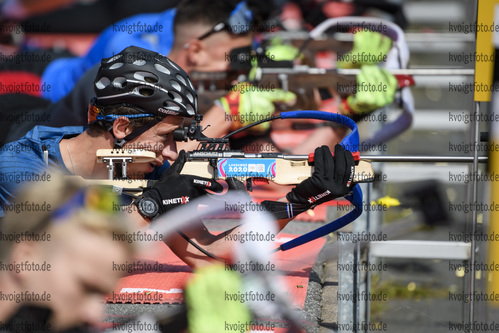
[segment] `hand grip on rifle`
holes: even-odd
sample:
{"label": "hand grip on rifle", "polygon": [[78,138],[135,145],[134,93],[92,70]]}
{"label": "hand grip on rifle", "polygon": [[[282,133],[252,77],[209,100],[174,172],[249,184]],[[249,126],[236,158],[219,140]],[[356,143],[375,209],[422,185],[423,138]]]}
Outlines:
{"label": "hand grip on rifle", "polygon": [[312,176],[300,183],[286,195],[287,200],[292,203],[305,204],[320,204],[348,194],[353,183],[354,173],[354,159],[351,153],[345,150],[340,144],[335,145],[335,152],[333,155],[327,146],[323,146],[316,149],[314,154],[315,160],[315,166]]}
{"label": "hand grip on rifle", "polygon": [[224,187],[213,179],[201,177],[194,175],[181,175],[180,172],[183,168],[186,161],[186,153],[182,149],[177,160],[162,175],[160,179],[151,187],[144,191],[142,196],[150,198],[158,204],[159,208],[159,214],[163,214],[179,205],[188,203],[191,200],[207,193],[207,189],[217,192],[221,192]]}

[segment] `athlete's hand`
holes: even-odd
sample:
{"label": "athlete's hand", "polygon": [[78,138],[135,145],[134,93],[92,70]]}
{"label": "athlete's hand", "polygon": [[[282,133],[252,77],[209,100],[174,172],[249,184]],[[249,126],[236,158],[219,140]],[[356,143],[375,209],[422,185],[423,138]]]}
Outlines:
{"label": "athlete's hand", "polygon": [[350,151],[345,151],[341,145],[337,144],[335,148],[334,158],[327,146],[323,146],[315,150],[314,157],[314,171],[312,176],[297,185],[286,197],[290,203],[295,203],[317,205],[345,195],[349,193],[354,175],[354,160]]}
{"label": "athlete's hand", "polygon": [[343,56],[338,56],[339,60],[337,63],[337,68],[358,68],[362,65],[369,64],[377,64],[386,61],[386,57],[392,45],[392,42],[390,38],[377,32],[367,31],[358,31],[354,36],[354,41],[352,50]]}
{"label": "athlete's hand", "polygon": [[216,180],[190,175],[179,175],[186,160],[185,151],[181,150],[177,159],[162,175],[160,179],[150,188],[143,193],[143,197],[148,197],[155,201],[159,207],[159,214],[163,214],[179,205],[188,203],[189,201],[206,194],[207,189],[217,192],[223,191],[223,186],[215,181]]}
{"label": "athlete's hand", "polygon": [[357,81],[356,91],[355,95],[348,96],[348,97],[340,107],[340,113],[347,115],[362,115],[378,109],[393,102],[398,83],[395,77],[385,69],[381,69],[375,65],[366,65],[361,68],[361,73],[357,75],[356,81]]}
{"label": "athlete's hand", "polygon": [[[245,82],[235,85],[228,94],[217,101],[216,104],[222,107],[226,114],[226,119],[232,123],[231,130],[232,131],[257,121],[268,118],[274,113],[275,109],[274,103],[284,103],[291,106],[296,102],[296,95],[291,92],[286,92],[280,89],[274,88],[267,89],[263,86],[250,84]],[[248,133],[255,134],[261,134],[267,131],[270,127],[270,123],[266,122],[248,129]]]}

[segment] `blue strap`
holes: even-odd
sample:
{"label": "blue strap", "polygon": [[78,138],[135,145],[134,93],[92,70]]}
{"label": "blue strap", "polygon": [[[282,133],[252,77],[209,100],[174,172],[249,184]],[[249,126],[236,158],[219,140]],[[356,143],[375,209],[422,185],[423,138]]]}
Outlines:
{"label": "blue strap", "polygon": [[[353,189],[351,194],[344,197],[356,208],[347,214],[321,227],[298,237],[281,245],[280,248],[283,251],[299,246],[335,231],[354,221],[362,214],[362,205],[363,195],[358,183]],[[340,143],[344,148],[352,152],[358,151],[359,140],[359,136],[356,123],[351,119],[343,115],[320,111],[313,111],[308,110],[304,111],[299,111],[281,112],[281,119],[288,119],[292,118],[299,119],[317,119],[321,120],[332,121],[346,126],[352,130]]]}
{"label": "blue strap", "polygon": [[134,119],[150,117],[156,116],[153,114],[143,114],[123,115],[119,115],[115,114],[105,115],[99,114],[96,116],[96,120],[114,121],[115,120],[121,117],[125,117],[130,119]]}
{"label": "blue strap", "polygon": [[280,112],[281,119],[315,119],[335,122],[340,124],[346,126],[352,130],[342,141],[340,144],[347,150],[354,152],[358,152],[359,140],[359,135],[356,123],[350,118],[343,115],[321,111],[303,110],[305,111],[298,111]]}
{"label": "blue strap", "polygon": [[298,237],[281,245],[280,248],[283,252],[287,250],[314,240],[320,237],[324,236],[341,228],[352,222],[359,217],[362,213],[362,192],[358,183],[353,189],[353,194],[344,197],[354,205],[355,209],[347,214],[319,228]]}

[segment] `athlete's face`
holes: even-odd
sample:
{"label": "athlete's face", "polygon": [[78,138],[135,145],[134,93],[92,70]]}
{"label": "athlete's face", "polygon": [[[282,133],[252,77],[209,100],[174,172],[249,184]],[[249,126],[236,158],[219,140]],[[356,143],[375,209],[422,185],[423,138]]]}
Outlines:
{"label": "athlete's face", "polygon": [[128,164],[127,170],[127,174],[130,178],[137,179],[143,179],[145,174],[153,172],[154,168],[162,165],[167,160],[174,161],[178,156],[176,147],[176,143],[173,138],[173,131],[182,125],[184,117],[176,116],[168,116],[162,121],[143,133],[133,140],[124,145],[124,149],[142,149],[153,152],[155,153],[156,157],[154,161],[147,163],[134,163]]}
{"label": "athlete's face", "polygon": [[103,318],[104,308],[104,296],[112,291],[122,273],[113,269],[113,263],[125,263],[128,255],[124,247],[111,239],[110,235],[99,234],[82,227],[76,227],[74,234],[52,234],[51,242],[38,242],[37,247],[26,260],[38,263],[45,263],[50,264],[50,270],[24,272],[23,277],[27,289],[41,295],[50,295],[50,299],[43,300],[33,303],[47,307],[52,310],[51,325],[55,330],[62,330],[81,325],[98,325]]}
{"label": "athlete's face", "polygon": [[228,55],[232,49],[237,48],[251,46],[252,42],[252,34],[242,35],[236,35],[225,32],[218,32],[200,41],[201,47],[196,63],[191,71],[210,72],[226,71],[230,69],[230,63]]}

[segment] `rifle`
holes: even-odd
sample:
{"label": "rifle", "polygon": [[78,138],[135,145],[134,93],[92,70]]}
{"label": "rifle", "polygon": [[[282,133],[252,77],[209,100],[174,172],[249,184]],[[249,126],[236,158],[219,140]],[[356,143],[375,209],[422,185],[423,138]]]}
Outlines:
{"label": "rifle", "polygon": [[[306,65],[295,65],[287,67],[259,68],[258,67],[254,85],[255,89],[264,90],[282,89],[285,91],[293,91],[297,96],[297,103],[291,108],[296,109],[318,109],[316,101],[310,96],[314,96],[314,89],[319,88],[329,88],[335,91],[340,87],[344,87],[342,96],[353,93],[356,85],[356,77],[353,75],[344,75],[340,74],[335,70],[329,70],[321,68],[310,67]],[[233,87],[232,82],[243,82],[247,80],[247,75],[239,71],[230,73],[220,72],[192,72],[190,76],[198,92],[200,103],[200,110],[205,111],[209,109],[212,105],[212,101],[226,95]],[[281,111],[290,109],[281,107]]]}
{"label": "rifle", "polygon": [[[324,112],[314,111],[298,111],[291,115],[292,112],[285,112],[278,116],[273,117],[251,124],[233,132],[219,139],[208,138],[203,135],[200,123],[202,116],[198,115],[192,122],[190,126],[175,130],[173,138],[177,141],[195,140],[199,142],[198,149],[186,153],[187,160],[180,174],[189,174],[207,178],[213,178],[219,180],[225,180],[229,178],[234,178],[245,183],[247,190],[252,191],[252,181],[268,183],[269,180],[280,185],[290,185],[297,184],[311,176],[313,172],[313,154],[305,155],[288,155],[280,153],[247,153],[237,150],[229,150],[229,137],[250,127],[255,126],[263,122],[278,119],[292,118],[296,116],[303,115],[307,118],[333,119],[337,121],[341,116]],[[374,178],[374,173],[371,164],[360,159],[360,154],[356,150],[353,155],[356,162],[353,183],[372,182]],[[358,135],[356,128],[349,134]]]}
{"label": "rifle", "polygon": [[[180,128],[174,131],[174,140],[179,141],[195,140],[199,142],[198,149],[186,153],[187,159],[181,173],[219,180],[234,178],[246,183],[246,188],[251,191],[253,182],[259,183],[271,181],[278,184],[285,185],[297,184],[311,176],[313,172],[313,154],[305,155],[288,155],[280,153],[269,153],[247,154],[240,150],[231,150],[229,146],[229,137],[239,132],[263,122],[281,118],[310,118],[328,120],[339,122],[352,128],[352,132],[343,140],[345,147],[352,151],[356,165],[354,173],[353,183],[373,182],[374,174],[371,164],[361,159],[355,145],[350,142],[352,138],[358,142],[358,132],[355,124],[351,119],[340,115],[317,111],[297,111],[295,112],[284,112],[279,116],[273,117],[251,124],[229,134],[222,138],[208,138],[203,134],[201,125],[202,115],[198,114],[188,127]],[[102,149],[97,151],[97,162],[107,164],[108,172],[108,180],[81,180],[91,184],[96,184],[112,186],[113,190],[119,194],[124,193],[139,195],[144,189],[153,185],[155,181],[143,179],[132,180],[127,178],[127,163],[148,163],[155,159],[155,153],[149,151],[137,149]]]}

